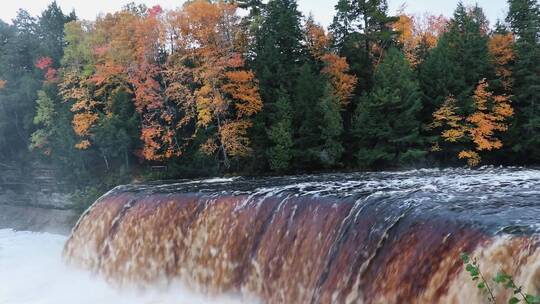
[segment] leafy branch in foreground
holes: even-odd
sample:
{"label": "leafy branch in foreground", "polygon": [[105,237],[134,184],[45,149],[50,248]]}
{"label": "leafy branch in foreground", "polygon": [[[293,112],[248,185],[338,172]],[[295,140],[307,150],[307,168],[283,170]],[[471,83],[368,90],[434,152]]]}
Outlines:
{"label": "leafy branch in foreground", "polygon": [[[513,296],[508,301],[509,304],[516,304],[520,303],[533,304],[540,304],[540,296],[531,295],[524,292],[522,286],[518,286],[514,281],[513,277],[503,272],[499,272],[493,279],[495,283],[502,286],[506,289],[512,290]],[[476,287],[486,293],[490,303],[497,303],[497,300],[493,292],[493,288],[489,284],[485,277],[481,271],[477,258],[471,258],[467,253],[462,253],[461,258],[465,266],[466,271],[469,273],[473,281],[479,282]]]}

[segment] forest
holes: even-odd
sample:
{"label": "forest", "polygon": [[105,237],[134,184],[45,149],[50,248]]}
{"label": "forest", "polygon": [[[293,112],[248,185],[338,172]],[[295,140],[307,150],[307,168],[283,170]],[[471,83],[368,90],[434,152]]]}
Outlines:
{"label": "forest", "polygon": [[296,174],[333,171],[380,170],[427,167],[540,164],[540,9],[536,0],[508,0],[508,17],[491,26],[481,7],[458,4],[451,18],[427,14],[391,16],[386,0],[338,0],[332,25],[326,30],[311,16],[302,15],[295,0],[248,0],[226,1],[192,0],[173,10],[129,4],[118,12],[100,15],[93,21],[78,20],[76,12],[65,13],[54,1],[37,17],[21,9],[11,22],[0,21],[0,164],[24,166],[37,162],[50,164],[59,169],[59,177],[82,196],[99,193],[117,184],[152,179],[175,179],[229,174],[242,175]]}

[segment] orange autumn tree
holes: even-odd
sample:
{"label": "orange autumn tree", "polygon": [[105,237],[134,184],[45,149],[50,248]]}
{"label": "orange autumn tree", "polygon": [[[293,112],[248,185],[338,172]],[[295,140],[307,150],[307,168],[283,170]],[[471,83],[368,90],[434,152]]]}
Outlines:
{"label": "orange autumn tree", "polygon": [[397,21],[393,23],[393,30],[399,33],[397,39],[402,46],[407,59],[414,65],[415,59],[414,52],[419,43],[418,38],[414,36],[414,20],[411,16],[404,14],[400,14]]}
{"label": "orange autumn tree", "polygon": [[171,12],[169,16],[169,32],[174,34],[174,51],[170,58],[165,71],[165,79],[167,83],[166,95],[168,102],[175,104],[183,115],[176,122],[179,132],[185,136],[186,140],[190,140],[203,135],[206,139],[200,147],[205,154],[218,156],[227,168],[230,164],[230,157],[244,157],[251,153],[248,131],[252,126],[251,117],[262,110],[262,103],[253,72],[245,69],[245,63],[237,40],[241,35],[240,19],[235,5],[221,1],[214,3],[203,0],[197,0],[188,3],[178,10]]}
{"label": "orange autumn tree", "polygon": [[332,87],[334,95],[337,97],[340,102],[342,108],[345,108],[349,103],[357,83],[357,77],[353,75],[349,74],[350,68],[345,58],[338,55],[331,51],[331,38],[321,26],[315,23],[311,15],[306,22],[305,26],[306,30],[306,40],[308,48],[313,56],[324,64],[324,66],[320,73],[327,76]]}
{"label": "orange autumn tree", "polygon": [[91,145],[91,129],[98,121],[101,102],[95,99],[90,81],[89,80],[93,71],[93,57],[90,48],[91,31],[93,27],[89,24],[78,21],[73,21],[65,25],[64,31],[67,45],[64,51],[64,56],[62,60],[62,67],[60,71],[61,77],[58,85],[60,94],[65,102],[71,103],[71,110],[73,114],[72,123],[73,130],[80,140],[75,146],[77,149],[84,150],[88,149]]}
{"label": "orange autumn tree", "polygon": [[82,76],[73,70],[65,70],[61,83],[59,84],[60,92],[64,100],[73,102],[71,109],[73,113],[72,126],[75,133],[81,140],[75,146],[77,149],[84,150],[88,149],[91,145],[91,128],[98,122],[100,110],[102,103],[94,98],[90,87],[88,79]]}
{"label": "orange autumn tree", "polygon": [[[144,7],[128,6],[119,12],[101,17],[85,31],[81,31],[81,24],[66,27],[68,37],[73,37],[71,44],[84,44],[82,50],[72,50],[77,55],[67,64],[61,86],[61,91],[65,100],[73,101],[73,129],[82,140],[76,148],[87,149],[92,145],[92,128],[98,124],[101,117],[111,116],[111,104],[113,96],[120,91],[132,95],[135,108],[142,118],[141,137],[143,143],[142,154],[146,159],[153,160],[180,155],[173,141],[174,132],[160,132],[152,137],[148,136],[149,130],[154,130],[156,125],[161,127],[167,123],[162,118],[164,98],[162,86],[159,81],[162,69],[157,62],[162,50],[162,23],[160,18],[162,11],[159,6],[148,9]],[[85,62],[85,66],[80,66],[80,61]],[[70,30],[74,35],[69,35]],[[85,50],[88,54],[82,54]],[[71,49],[77,47],[72,45]]]}
{"label": "orange autumn tree", "polygon": [[95,25],[78,21],[73,21],[65,25],[65,37],[67,44],[64,57],[62,60],[62,67],[60,71],[61,77],[58,85],[60,93],[64,101],[71,104],[71,112],[73,113],[72,124],[73,131],[81,140],[74,146],[80,150],[88,150],[92,145],[92,128],[98,123],[100,115],[104,113],[105,109],[105,104],[97,92],[98,89],[103,89],[96,85],[92,78],[95,73],[95,62],[97,57],[93,51],[93,43],[96,38]]}
{"label": "orange autumn tree", "polygon": [[511,66],[515,58],[514,47],[514,37],[513,33],[501,34],[496,33],[490,39],[488,44],[492,62],[494,64],[497,76],[501,79],[503,86],[506,91],[510,91],[512,86],[512,75]]}
{"label": "orange autumn tree", "polygon": [[175,138],[175,128],[171,124],[165,102],[164,90],[160,80],[162,76],[162,68],[158,62],[164,49],[163,42],[163,23],[161,18],[163,11],[159,6],[148,8],[131,6],[113,15],[109,15],[97,21],[96,28],[97,41],[95,52],[97,59],[96,72],[92,79],[95,84],[105,90],[98,90],[97,94],[110,91],[110,86],[116,86],[134,95],[135,110],[142,116],[141,138],[143,144],[141,155],[148,160],[162,160],[182,154]]}
{"label": "orange autumn tree", "polygon": [[0,79],[0,90],[4,89],[7,82],[4,80]]}
{"label": "orange autumn tree", "polygon": [[508,127],[507,121],[514,113],[509,96],[503,95],[494,95],[489,89],[489,83],[484,79],[478,83],[472,98],[474,110],[470,115],[462,115],[463,109],[459,108],[457,100],[453,97],[448,97],[444,104],[433,114],[434,120],[432,127],[442,129],[441,138],[445,141],[451,143],[459,143],[468,147],[459,152],[458,158],[462,159],[467,159],[468,165],[472,167],[479,165],[481,159],[480,152],[496,150],[501,149],[503,145],[502,141],[496,137],[496,132],[503,132],[507,131]]}
{"label": "orange autumn tree", "polygon": [[420,64],[422,60],[420,52],[427,52],[436,46],[440,35],[446,31],[446,27],[448,23],[448,19],[441,15],[438,16],[426,14],[422,15],[408,15],[401,12],[397,21],[393,23],[393,29],[400,34],[397,37],[399,43],[403,46],[404,53],[411,64],[413,66]]}

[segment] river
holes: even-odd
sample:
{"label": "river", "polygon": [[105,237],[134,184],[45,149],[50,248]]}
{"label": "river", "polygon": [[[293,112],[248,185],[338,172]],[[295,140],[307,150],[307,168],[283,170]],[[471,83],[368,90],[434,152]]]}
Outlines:
{"label": "river", "polygon": [[[540,294],[540,171],[526,168],[486,168],[476,170],[458,169],[314,175],[264,178],[237,178],[149,183],[117,187],[96,202],[82,217],[69,239],[59,236],[2,230],[0,234],[0,303],[216,303],[239,300],[250,303],[256,298],[265,303],[485,303],[486,299],[465,271],[459,257],[465,252],[475,256],[488,280],[501,270],[509,273],[529,293]],[[502,304],[511,294],[493,285],[495,294]],[[156,285],[162,289],[147,288]]]}

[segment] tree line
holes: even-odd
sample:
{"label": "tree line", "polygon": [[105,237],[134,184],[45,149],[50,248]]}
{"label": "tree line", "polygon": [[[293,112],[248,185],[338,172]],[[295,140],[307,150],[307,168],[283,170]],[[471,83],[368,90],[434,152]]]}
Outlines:
{"label": "tree line", "polygon": [[333,24],[326,30],[311,17],[302,15],[295,0],[248,0],[226,1],[193,0],[174,10],[130,4],[117,12],[99,16],[93,21],[80,21],[74,12],[66,15],[54,1],[38,18],[21,9],[11,24],[0,21],[0,161],[24,164],[37,160],[50,162],[63,169],[63,177],[78,186],[96,183],[113,184],[151,175],[148,171],[151,166],[167,166],[161,177],[174,178],[230,173],[245,174],[285,174],[333,170],[378,169],[435,166],[495,164],[531,165],[540,163],[540,9],[536,0],[510,0],[506,19],[491,27],[480,6],[466,7],[460,2],[451,18],[429,15],[389,14],[386,0],[338,0]]}

